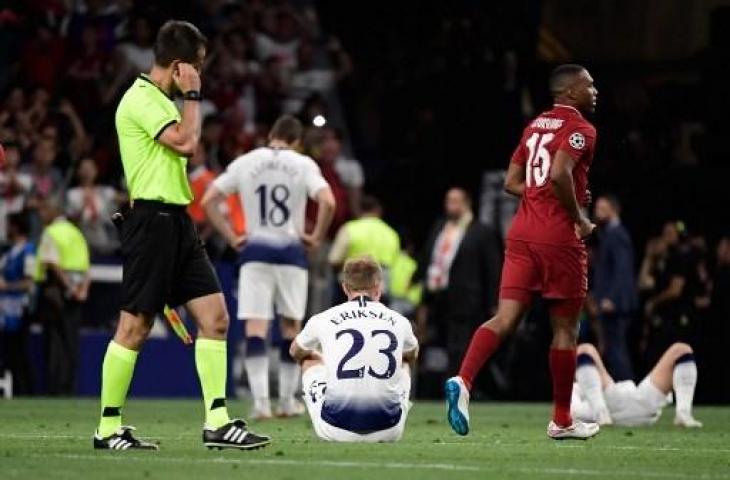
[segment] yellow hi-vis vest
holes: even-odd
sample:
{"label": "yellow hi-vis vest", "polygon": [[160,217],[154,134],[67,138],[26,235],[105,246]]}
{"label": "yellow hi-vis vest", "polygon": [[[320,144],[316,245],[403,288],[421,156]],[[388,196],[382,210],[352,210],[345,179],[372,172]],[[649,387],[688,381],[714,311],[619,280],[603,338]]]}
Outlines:
{"label": "yellow hi-vis vest", "polygon": [[417,261],[405,252],[401,252],[394,263],[390,268],[390,293],[393,298],[397,298],[404,299],[414,305],[418,305],[421,301],[422,289],[420,285],[412,285],[408,288],[413,275],[417,268]]}
{"label": "yellow hi-vis vest", "polygon": [[[58,252],[59,262],[59,266],[62,270],[74,272],[87,272],[90,266],[88,245],[81,231],[72,223],[67,220],[64,219],[55,221],[46,227],[43,235],[48,235],[53,242]],[[40,282],[44,281],[46,277],[46,272],[40,254],[37,260],[37,269],[36,280]]]}
{"label": "yellow hi-vis vest", "polygon": [[390,268],[393,264],[400,253],[400,240],[396,231],[381,219],[376,217],[365,217],[347,222],[345,226],[347,230],[349,238],[349,242],[346,259],[352,258],[363,255],[370,255],[379,263],[384,267]]}

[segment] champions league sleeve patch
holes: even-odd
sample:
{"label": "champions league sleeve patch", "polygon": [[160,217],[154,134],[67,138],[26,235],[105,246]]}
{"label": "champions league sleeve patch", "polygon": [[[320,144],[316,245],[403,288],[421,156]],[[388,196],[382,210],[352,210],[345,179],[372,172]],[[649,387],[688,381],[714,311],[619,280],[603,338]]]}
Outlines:
{"label": "champions league sleeve patch", "polygon": [[575,149],[580,150],[584,149],[586,145],[586,141],[584,135],[578,132],[574,132],[576,133],[571,134],[568,141],[571,147]]}

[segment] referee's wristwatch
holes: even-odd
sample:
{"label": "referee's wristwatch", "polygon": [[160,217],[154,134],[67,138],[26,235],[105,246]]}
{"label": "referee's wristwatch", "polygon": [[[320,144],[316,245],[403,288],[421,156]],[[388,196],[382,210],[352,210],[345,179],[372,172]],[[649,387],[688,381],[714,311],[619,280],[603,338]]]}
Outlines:
{"label": "referee's wristwatch", "polygon": [[192,90],[188,91],[183,94],[183,98],[184,100],[195,101],[200,101],[202,100],[202,96],[200,91]]}

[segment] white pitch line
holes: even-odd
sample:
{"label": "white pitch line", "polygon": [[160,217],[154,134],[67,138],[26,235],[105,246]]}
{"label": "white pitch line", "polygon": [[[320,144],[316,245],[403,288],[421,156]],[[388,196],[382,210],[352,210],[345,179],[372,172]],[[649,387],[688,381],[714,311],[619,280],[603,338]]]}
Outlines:
{"label": "white pitch line", "polygon": [[[597,448],[603,448],[612,450],[631,451],[644,451],[667,452],[692,452],[715,453],[730,453],[730,449],[724,448],[690,448],[692,449],[676,447],[657,447],[634,445],[598,445]],[[582,448],[582,445],[561,445],[557,448]]]}
{"label": "white pitch line", "polygon": [[479,472],[506,473],[522,473],[538,475],[583,476],[605,477],[662,478],[684,480],[728,480],[730,476],[698,473],[687,474],[667,472],[583,469],[539,468],[522,467],[516,468],[487,467],[438,463],[417,463],[337,461],[310,461],[279,459],[231,459],[218,457],[210,459],[193,459],[162,457],[152,454],[140,457],[120,454],[85,455],[79,454],[48,454],[44,455],[32,455],[28,457],[41,458],[55,457],[63,459],[92,460],[102,460],[126,462],[155,462],[183,464],[208,464],[212,463],[253,465],[340,468],[405,469],[416,469]]}
{"label": "white pitch line", "polygon": [[522,473],[547,475],[557,475],[564,476],[568,475],[609,477],[611,476],[647,478],[678,479],[728,479],[730,476],[724,475],[719,476],[712,474],[687,474],[667,472],[643,471],[639,472],[631,471],[580,469],[568,468],[570,469],[552,468],[520,468],[516,470]]}
{"label": "white pitch line", "polygon": [[[637,445],[633,446],[627,445],[613,445],[595,444],[596,448],[611,450],[634,451],[669,452],[681,452],[718,453],[726,453],[730,454],[730,449],[726,448],[691,448],[691,449],[676,447],[663,447],[643,446]],[[510,448],[530,447],[530,444],[518,443],[488,442],[439,442],[432,445],[455,446],[501,447]],[[556,445],[556,448],[568,448],[579,449],[586,448],[587,444],[569,444],[561,443]]]}
{"label": "white pitch line", "polygon": [[105,460],[129,462],[130,461],[178,463],[189,464],[207,464],[212,463],[235,464],[265,465],[284,466],[350,468],[375,468],[398,469],[429,469],[455,471],[468,471],[473,472],[482,470],[478,466],[459,465],[439,463],[411,463],[389,462],[382,463],[376,462],[342,461],[334,461],[324,460],[310,461],[279,459],[230,459],[221,457],[210,459],[192,459],[161,457],[151,454],[147,457],[132,457],[124,455],[104,455],[60,454],[47,454],[45,455],[32,455],[28,457],[46,458],[51,457],[84,460]]}

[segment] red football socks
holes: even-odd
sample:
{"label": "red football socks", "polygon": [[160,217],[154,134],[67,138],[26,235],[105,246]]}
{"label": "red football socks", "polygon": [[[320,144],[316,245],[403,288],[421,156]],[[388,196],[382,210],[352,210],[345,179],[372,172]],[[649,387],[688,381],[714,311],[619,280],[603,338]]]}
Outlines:
{"label": "red football socks", "polygon": [[572,424],[570,409],[572,391],[576,368],[576,351],[551,348],[549,355],[549,362],[553,386],[553,401],[554,405],[553,420],[558,426],[567,427]]}
{"label": "red football socks", "polygon": [[469,390],[471,390],[474,379],[485,363],[494,353],[498,347],[501,340],[493,330],[485,327],[478,327],[472,338],[463,360],[458,374],[463,380]]}

